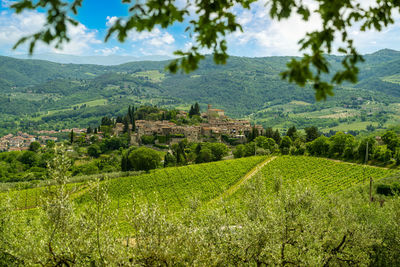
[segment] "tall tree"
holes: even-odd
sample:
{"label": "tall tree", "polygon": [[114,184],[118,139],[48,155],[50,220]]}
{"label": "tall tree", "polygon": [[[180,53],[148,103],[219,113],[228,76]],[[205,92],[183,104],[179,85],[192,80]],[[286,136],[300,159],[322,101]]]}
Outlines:
{"label": "tall tree", "polygon": [[400,146],[400,140],[396,133],[393,131],[388,131],[383,135],[382,136],[382,140],[392,152],[395,152],[396,148]]}
{"label": "tall tree", "polygon": [[280,145],[281,153],[285,155],[289,154],[290,148],[291,147],[293,142],[292,143],[292,139],[288,136],[284,136]]}
{"label": "tall tree", "polygon": [[317,127],[313,126],[309,127],[307,127],[305,128],[306,136],[306,142],[310,142],[314,140],[320,136],[320,134]]}
{"label": "tall tree", "polygon": [[282,144],[281,143],[281,137],[280,133],[278,129],[276,129],[276,131],[274,133],[273,138],[278,145]]}
{"label": "tall tree", "polygon": [[290,137],[292,141],[296,141],[294,140],[297,139],[298,135],[297,137],[297,130],[295,126],[290,127],[287,131],[286,136]]}
{"label": "tall tree", "polygon": [[265,137],[269,138],[273,138],[274,136],[274,132],[272,128],[273,127],[268,127],[267,129],[266,127],[265,133]]}
{"label": "tall tree", "polygon": [[193,117],[191,116],[195,115],[195,111],[193,105],[191,105],[189,112],[189,117]]}
{"label": "tall tree", "polygon": [[125,116],[123,120],[123,125],[124,125],[123,129],[123,133],[128,133],[130,131],[129,124],[129,117],[127,116]]}
{"label": "tall tree", "polygon": [[194,115],[196,115],[200,116],[200,108],[198,103],[196,102],[194,106]]}
{"label": "tall tree", "polygon": [[71,130],[70,135],[70,143],[73,144],[75,136],[74,132],[75,131]]}

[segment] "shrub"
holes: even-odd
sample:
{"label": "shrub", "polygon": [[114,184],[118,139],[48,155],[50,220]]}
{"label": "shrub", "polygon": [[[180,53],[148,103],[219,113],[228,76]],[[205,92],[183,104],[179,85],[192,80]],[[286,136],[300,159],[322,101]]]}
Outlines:
{"label": "shrub", "polygon": [[153,144],[154,144],[155,141],[155,137],[153,136],[147,135],[143,135],[141,138],[142,143],[146,145]]}
{"label": "shrub", "polygon": [[154,150],[149,148],[143,147],[142,147],[133,151],[129,154],[128,159],[130,163],[130,166],[132,166],[133,170],[139,171],[140,170],[148,171],[156,168],[160,165],[161,159],[158,153]]}

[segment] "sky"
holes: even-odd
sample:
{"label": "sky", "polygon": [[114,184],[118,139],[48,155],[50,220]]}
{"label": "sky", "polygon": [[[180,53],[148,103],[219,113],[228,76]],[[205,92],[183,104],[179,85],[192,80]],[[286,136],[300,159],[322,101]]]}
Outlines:
{"label": "sky", "polygon": [[[56,53],[87,56],[92,55],[120,55],[139,56],[159,55],[172,56],[176,49],[187,50],[193,44],[194,40],[185,30],[187,22],[174,25],[166,29],[156,28],[150,32],[131,32],[125,43],[119,43],[114,37],[105,44],[104,40],[108,27],[113,24],[117,17],[123,17],[128,15],[128,6],[119,0],[84,0],[83,5],[79,10],[79,14],[74,18],[79,22],[79,26],[70,28],[71,41],[63,46],[62,50],[42,45],[37,46],[35,53]],[[293,16],[286,20],[279,22],[270,19],[264,5],[266,0],[261,0],[252,5],[250,11],[237,7],[232,8],[239,22],[243,27],[243,32],[236,32],[227,36],[229,54],[237,56],[259,57],[270,56],[289,56],[300,55],[297,42],[308,32],[317,28],[319,24],[319,18],[314,14],[308,22],[303,22],[298,16]],[[12,50],[13,45],[22,37],[38,31],[45,22],[45,14],[37,11],[30,11],[17,15],[8,7],[14,0],[0,0],[0,55],[27,54],[27,46],[22,46],[16,50]],[[400,16],[396,16],[395,24],[379,32],[372,31],[366,32],[361,32],[355,28],[350,31],[358,51],[364,54],[371,53],[384,48],[400,50]],[[185,0],[175,0],[183,6]],[[359,0],[366,3],[374,0]],[[313,0],[306,0],[312,5]]]}

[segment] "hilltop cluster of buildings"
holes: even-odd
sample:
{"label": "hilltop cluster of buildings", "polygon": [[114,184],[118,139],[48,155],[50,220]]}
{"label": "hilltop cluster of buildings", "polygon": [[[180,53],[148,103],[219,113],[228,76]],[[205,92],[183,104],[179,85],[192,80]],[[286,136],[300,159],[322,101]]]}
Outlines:
{"label": "hilltop cluster of buildings", "polygon": [[[246,137],[245,136],[252,131],[253,127],[255,127],[261,135],[265,129],[260,125],[252,126],[248,120],[235,120],[225,116],[224,111],[220,109],[213,109],[210,104],[206,113],[202,113],[201,117],[207,119],[208,123],[201,123],[198,125],[178,125],[172,122],[164,120],[162,121],[155,121],[139,120],[135,121],[136,132],[131,135],[131,142],[134,144],[140,144],[141,136],[148,135],[167,136],[172,137],[171,142],[177,141],[183,137],[188,139],[189,141],[198,142],[202,141],[211,137],[221,140],[222,135],[225,135],[231,138],[237,138],[244,141]],[[124,127],[122,123],[117,123],[113,133],[117,135],[123,132]]]}
{"label": "hilltop cluster of buildings", "polygon": [[54,130],[48,130],[36,131],[34,135],[26,133],[19,131],[16,135],[11,134],[11,133],[0,138],[0,152],[5,151],[19,151],[28,150],[31,143],[37,141],[43,145],[50,141],[57,141],[58,139],[57,137],[49,136],[48,135],[60,133],[68,133],[72,131],[75,133],[81,133],[86,132],[86,129],[72,128],[74,129],[64,129],[56,131]]}
{"label": "hilltop cluster of buildings", "polygon": [[48,140],[57,141],[57,137],[43,136],[36,136],[29,134],[21,132],[19,132],[15,135],[11,134],[9,134],[0,138],[0,151],[19,151],[28,150],[31,143],[37,141],[43,144],[47,143]]}

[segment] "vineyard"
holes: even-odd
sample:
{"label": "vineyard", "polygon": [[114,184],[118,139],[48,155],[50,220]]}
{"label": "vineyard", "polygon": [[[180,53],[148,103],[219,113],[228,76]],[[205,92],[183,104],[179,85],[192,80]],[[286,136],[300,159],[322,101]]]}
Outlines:
{"label": "vineyard", "polygon": [[375,181],[393,174],[393,170],[367,166],[346,163],[320,158],[301,156],[281,156],[265,166],[262,170],[262,174],[265,179],[268,188],[272,188],[277,178],[281,179],[283,185],[289,183],[298,182],[315,186],[323,195],[340,191],[369,180],[371,176]]}
{"label": "vineyard", "polygon": [[[134,197],[136,201],[143,203],[152,203],[159,202],[166,212],[175,212],[191,205],[200,205],[219,198],[259,164],[268,158],[264,156],[260,156],[178,167],[159,169],[135,176],[111,179],[101,183],[106,186],[113,208],[121,208],[127,204],[132,203]],[[300,183],[314,186],[324,195],[341,191],[368,180],[371,176],[375,181],[393,174],[394,170],[351,164],[320,158],[300,156],[281,156],[271,159],[255,176],[261,175],[269,189],[273,188],[275,182],[279,179],[282,185],[293,183]],[[10,193],[20,209],[28,209],[40,205],[40,200],[46,188],[35,188],[15,191]],[[91,188],[90,183],[77,183],[66,185],[73,199],[80,205],[90,205],[92,200],[88,193]],[[242,194],[246,193],[246,186],[241,186],[241,188],[229,198],[238,200]],[[247,183],[255,182],[254,176]],[[6,194],[0,194],[1,198]]]}
{"label": "vineyard", "polygon": [[[191,201],[204,202],[216,197],[222,193],[235,183],[259,163],[267,158],[263,156],[245,158],[193,165],[160,169],[136,176],[111,179],[106,182],[106,186],[113,205],[117,207],[131,202],[133,194],[137,200],[149,203],[153,203],[157,201],[164,203],[165,208],[169,210],[174,211],[187,206]],[[10,196],[16,201],[18,207],[22,209],[34,208],[40,204],[40,200],[46,189],[42,187],[15,191],[10,192]],[[90,203],[91,199],[87,193],[90,189],[90,185],[86,183],[67,184],[73,200],[80,204]],[[4,197],[7,194],[1,193],[0,197]]]}
{"label": "vineyard", "polygon": [[[107,187],[111,198],[114,204],[120,205],[132,201],[132,194],[139,201],[150,203],[158,201],[163,204],[166,211],[175,211],[188,206],[191,203],[204,203],[218,196],[229,188],[259,163],[263,161],[267,157],[261,156],[238,159],[178,167],[160,169],[150,173],[132,177],[126,177],[110,180]],[[83,196],[78,200],[84,202],[89,200]]]}

